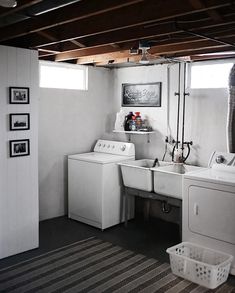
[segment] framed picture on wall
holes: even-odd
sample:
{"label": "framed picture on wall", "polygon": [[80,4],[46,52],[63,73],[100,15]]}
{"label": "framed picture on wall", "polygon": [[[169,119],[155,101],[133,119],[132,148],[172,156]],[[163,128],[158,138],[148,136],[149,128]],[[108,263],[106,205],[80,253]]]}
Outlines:
{"label": "framed picture on wall", "polygon": [[10,153],[10,157],[15,157],[26,156],[30,155],[30,143],[29,139],[24,139],[20,140],[10,140],[9,143]]}
{"label": "framed picture on wall", "polygon": [[29,98],[30,100],[29,93],[29,88],[27,87],[9,87],[9,103],[12,104],[29,104]]}
{"label": "framed picture on wall", "polygon": [[9,115],[10,129],[10,131],[27,130],[31,129],[30,128],[30,114],[28,113],[14,113]]}
{"label": "framed picture on wall", "polygon": [[122,106],[125,107],[161,107],[161,82],[156,82],[154,83],[132,84],[127,83],[123,84],[122,85]]}

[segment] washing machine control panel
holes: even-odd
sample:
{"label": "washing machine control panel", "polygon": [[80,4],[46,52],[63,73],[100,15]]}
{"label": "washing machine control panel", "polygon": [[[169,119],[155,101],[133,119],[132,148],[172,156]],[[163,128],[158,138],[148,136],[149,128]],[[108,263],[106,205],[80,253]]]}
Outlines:
{"label": "washing machine control panel", "polygon": [[235,155],[234,153],[230,153],[220,152],[214,151],[212,154],[208,164],[208,167],[210,167],[210,169],[213,165],[217,164],[229,166],[235,166]]}
{"label": "washing machine control panel", "polygon": [[94,152],[108,153],[111,154],[129,156],[135,156],[135,148],[133,143],[121,142],[117,141],[99,140],[98,140],[94,148]]}

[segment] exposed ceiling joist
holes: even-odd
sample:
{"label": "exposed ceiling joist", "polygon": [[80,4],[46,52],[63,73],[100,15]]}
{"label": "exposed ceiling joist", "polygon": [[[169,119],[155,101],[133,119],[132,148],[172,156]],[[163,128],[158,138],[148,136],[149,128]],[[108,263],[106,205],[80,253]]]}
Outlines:
{"label": "exposed ceiling joist", "polygon": [[[83,0],[39,0],[31,1],[19,0],[17,9],[8,10],[10,14],[3,16],[8,11],[0,9],[0,44],[18,47],[39,49],[39,59],[62,61],[84,64],[94,64],[98,66],[107,66],[121,63],[130,64],[138,62],[142,55],[130,55],[130,48],[138,49],[140,43],[146,42],[150,48],[147,56],[152,63],[154,58],[160,63],[160,58],[196,55],[199,59],[201,54],[224,51],[228,50],[229,54],[235,57],[234,49],[235,35],[235,0],[111,0],[101,0],[97,1]],[[142,50],[136,51],[141,54]]]}
{"label": "exposed ceiling joist", "polygon": [[109,12],[114,10],[141,2],[144,0],[99,0],[98,2],[96,1],[81,1],[63,8],[63,14],[58,15],[57,11],[53,11],[43,15],[39,18],[30,19],[23,22],[20,28],[17,24],[7,28],[4,32],[0,33],[0,40],[3,41],[22,36],[32,33],[60,26],[64,24],[68,24],[76,21],[83,20],[90,17]]}
{"label": "exposed ceiling joist", "polygon": [[[161,1],[151,0],[147,0],[148,4],[140,2],[134,6],[138,13],[133,13],[133,7],[129,6],[120,8],[115,11],[107,12],[94,16],[92,22],[87,18],[65,24],[60,29],[60,36],[59,41],[62,42],[69,40],[103,33],[116,31],[125,28],[129,28],[154,22],[155,20],[161,21],[198,12],[207,11],[214,8],[222,7],[226,7],[230,5],[230,2],[221,0],[207,1],[208,3],[207,7],[203,7],[196,10],[192,10],[190,5],[188,5],[186,0],[182,7],[177,0],[164,0],[164,7]],[[16,37],[22,34],[23,29],[18,27],[11,27],[0,33],[0,41],[8,40]],[[53,44],[53,42],[43,43],[43,44],[39,42],[31,43],[31,47],[38,47]],[[27,26],[25,34],[33,31]],[[55,29],[49,29],[48,33],[55,33]],[[17,34],[17,30],[21,30],[21,34]],[[168,9],[170,5],[171,9]]]}
{"label": "exposed ceiling joist", "polygon": [[[207,13],[214,21],[222,21],[222,17],[221,16],[216,10],[212,9],[210,10],[208,10]],[[191,4],[194,9],[199,9],[205,7],[205,4],[200,0],[188,0]]]}
{"label": "exposed ceiling joist", "polygon": [[[226,18],[223,23],[217,24],[212,23],[208,21],[204,21],[199,23],[187,25],[180,24],[181,29],[179,28],[176,29],[174,22],[163,23],[162,25],[155,26],[148,28],[141,27],[126,29],[119,31],[108,33],[103,34],[86,38],[78,39],[86,43],[86,47],[95,47],[109,45],[114,43],[117,44],[121,44],[127,42],[138,42],[138,40],[151,39],[156,39],[168,37],[174,38],[174,36],[182,32],[185,27],[189,30],[205,33],[209,34],[207,35],[217,36],[217,31],[222,31],[224,36],[226,36],[226,31],[231,31],[229,30],[235,29],[235,15],[227,17]],[[70,51],[77,48],[72,46],[67,42],[63,42],[65,43],[60,43],[60,48],[58,48],[58,44],[50,45],[45,48],[52,50]]]}
{"label": "exposed ceiling joist", "polygon": [[[73,59],[77,59],[77,58],[89,55],[98,54],[111,52],[118,51],[114,49],[116,48],[112,48],[109,46],[101,46],[103,47],[93,48],[89,48],[85,50],[75,50],[67,52],[63,52],[56,54],[55,61],[64,61]],[[170,51],[168,50],[173,50],[174,46],[179,45],[183,45],[180,47],[187,49],[189,45],[190,46],[192,47],[193,46],[197,48],[204,44],[206,44],[205,40],[203,40],[196,38],[187,38],[189,39],[184,39],[180,41],[179,40],[175,40],[171,41],[171,44],[164,44],[162,45],[158,44],[153,47],[159,50],[165,50],[166,47],[170,48],[166,50]],[[225,40],[234,39],[235,29],[233,34]],[[213,41],[209,43],[214,45],[212,46],[216,46],[216,42]],[[128,48],[128,46],[125,45],[125,48]],[[130,48],[130,44],[129,43],[129,48]]]}
{"label": "exposed ceiling joist", "polygon": [[[219,49],[229,47],[225,45],[219,45],[212,41],[203,40],[197,43],[193,42],[189,42],[185,44],[168,45],[158,46],[154,46],[149,50],[149,54],[155,57],[155,58],[159,58],[169,54],[174,54],[183,52],[187,54],[188,56],[187,52],[191,52],[203,49],[204,50],[210,48],[215,48]],[[133,57],[132,55],[131,57],[129,50],[123,50],[119,52],[114,52],[116,51],[111,52],[112,49],[109,50],[111,51],[103,54],[99,54],[82,56],[78,57],[78,64],[89,64],[93,63],[102,62],[105,60],[113,60],[121,58],[125,58],[125,59]]]}

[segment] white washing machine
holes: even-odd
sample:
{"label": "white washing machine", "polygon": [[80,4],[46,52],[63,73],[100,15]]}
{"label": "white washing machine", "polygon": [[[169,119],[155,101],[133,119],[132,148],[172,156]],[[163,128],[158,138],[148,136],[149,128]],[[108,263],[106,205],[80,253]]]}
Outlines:
{"label": "white washing machine", "polygon": [[183,241],[187,241],[195,243],[230,254],[234,256],[234,260],[232,264],[230,273],[235,275],[235,154],[227,153],[214,152],[209,162],[209,167],[200,171],[190,172],[184,176],[183,185]]}
{"label": "white washing machine", "polygon": [[[122,184],[120,170],[117,163],[122,161],[135,159],[135,148],[133,143],[102,140],[98,140],[94,148],[94,152],[71,155],[68,158],[68,217],[99,228],[103,230],[107,228],[120,223],[124,219],[122,199]],[[130,205],[129,218],[134,217],[134,209],[133,205]]]}

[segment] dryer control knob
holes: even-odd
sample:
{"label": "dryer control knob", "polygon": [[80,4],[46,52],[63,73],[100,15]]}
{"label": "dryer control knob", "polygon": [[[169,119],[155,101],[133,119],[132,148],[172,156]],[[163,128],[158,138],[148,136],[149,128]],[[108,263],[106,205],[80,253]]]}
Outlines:
{"label": "dryer control knob", "polygon": [[222,155],[218,155],[220,156],[216,157],[216,163],[220,164],[224,162],[225,160],[225,159]]}

